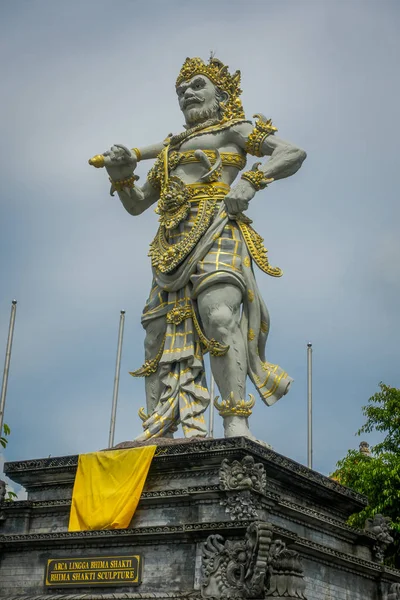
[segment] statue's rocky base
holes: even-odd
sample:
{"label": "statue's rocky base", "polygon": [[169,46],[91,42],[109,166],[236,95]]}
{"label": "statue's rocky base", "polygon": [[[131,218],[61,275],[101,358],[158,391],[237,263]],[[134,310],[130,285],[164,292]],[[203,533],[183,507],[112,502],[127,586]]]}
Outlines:
{"label": "statue's rocky base", "polygon": [[[384,566],[377,559],[377,537],[372,533],[351,528],[346,523],[347,516],[365,506],[365,498],[331,480],[257,443],[244,438],[194,440],[160,440],[138,508],[128,529],[109,531],[67,532],[70,504],[78,456],[72,456],[7,463],[4,470],[10,478],[27,489],[28,501],[2,502],[0,521],[0,598],[57,599],[139,598],[144,599],[257,598],[325,600],[400,600],[400,572]],[[43,580],[48,559],[79,558],[139,554],[143,561],[142,583],[138,586],[90,587],[46,588]]]}

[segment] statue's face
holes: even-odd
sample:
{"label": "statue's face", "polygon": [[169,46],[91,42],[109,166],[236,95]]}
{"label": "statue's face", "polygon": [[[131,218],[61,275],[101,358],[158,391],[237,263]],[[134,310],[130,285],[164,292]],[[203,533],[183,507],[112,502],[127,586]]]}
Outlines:
{"label": "statue's face", "polygon": [[184,81],[178,86],[177,91],[179,105],[184,115],[187,125],[194,125],[214,117],[218,117],[219,111],[219,104],[217,98],[217,90],[215,85],[206,77],[202,75],[197,75],[188,81]]}

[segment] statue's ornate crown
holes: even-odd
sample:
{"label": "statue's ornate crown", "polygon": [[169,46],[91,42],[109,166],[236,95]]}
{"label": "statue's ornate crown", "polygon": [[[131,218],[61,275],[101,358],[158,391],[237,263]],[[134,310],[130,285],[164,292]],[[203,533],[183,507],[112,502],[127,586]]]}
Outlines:
{"label": "statue's ornate crown", "polygon": [[228,94],[229,98],[223,105],[223,120],[226,121],[237,118],[242,119],[245,117],[242,105],[239,97],[242,92],[240,88],[241,73],[238,69],[234,74],[230,74],[226,65],[216,58],[211,57],[208,64],[198,57],[192,58],[187,57],[178,76],[176,83],[177,88],[183,81],[188,81],[196,75],[202,74],[209,79],[219,88]]}

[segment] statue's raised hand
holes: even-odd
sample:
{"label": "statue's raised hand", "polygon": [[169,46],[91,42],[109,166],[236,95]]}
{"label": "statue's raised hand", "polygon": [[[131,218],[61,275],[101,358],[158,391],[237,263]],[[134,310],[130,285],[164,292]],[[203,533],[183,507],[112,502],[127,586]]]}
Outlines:
{"label": "statue's raised hand", "polygon": [[231,189],[229,193],[225,196],[224,201],[228,215],[233,216],[244,211],[248,209],[249,203],[254,196],[256,192],[255,188],[248,182],[244,180],[240,180],[236,186]]}
{"label": "statue's raised hand", "polygon": [[137,165],[137,158],[135,153],[130,150],[125,146],[121,144],[114,144],[109,151],[104,152],[104,165],[111,179],[115,181],[116,180],[124,179],[131,176]]}

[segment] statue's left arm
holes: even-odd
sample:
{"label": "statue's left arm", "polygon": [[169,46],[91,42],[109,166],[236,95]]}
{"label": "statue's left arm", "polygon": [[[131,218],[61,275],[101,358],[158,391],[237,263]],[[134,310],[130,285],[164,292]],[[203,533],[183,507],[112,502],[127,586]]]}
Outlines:
{"label": "statue's left arm", "polygon": [[229,133],[232,141],[248,153],[258,157],[269,156],[269,161],[262,163],[257,163],[253,169],[242,174],[241,179],[225,198],[225,202],[229,213],[234,214],[247,209],[249,201],[253,198],[256,192],[264,188],[273,181],[290,176],[298,171],[306,157],[306,152],[298,147],[275,136],[276,128],[261,116],[254,127],[251,123],[241,123],[231,128]]}

